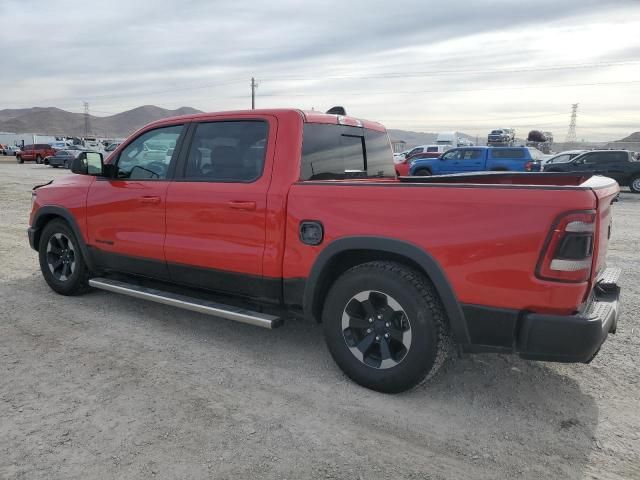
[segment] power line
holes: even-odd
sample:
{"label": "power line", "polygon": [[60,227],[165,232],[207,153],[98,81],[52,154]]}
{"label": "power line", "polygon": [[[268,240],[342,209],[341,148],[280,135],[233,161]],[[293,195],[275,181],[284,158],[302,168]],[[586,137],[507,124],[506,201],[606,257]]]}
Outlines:
{"label": "power line", "polygon": [[[397,72],[375,74],[357,75],[347,74],[325,75],[309,77],[301,76],[290,76],[262,77],[264,81],[277,80],[316,80],[320,77],[322,80],[331,79],[362,79],[424,77],[454,74],[490,74],[513,73],[526,73],[544,71],[567,70],[598,68],[614,66],[639,65],[640,61],[626,61],[622,62],[615,62],[584,64],[577,64],[559,65],[544,67],[526,67],[515,69],[496,69],[490,70],[484,69],[480,70],[476,69],[468,70],[443,70],[413,71],[409,73]],[[415,68],[415,64],[400,65]]]}

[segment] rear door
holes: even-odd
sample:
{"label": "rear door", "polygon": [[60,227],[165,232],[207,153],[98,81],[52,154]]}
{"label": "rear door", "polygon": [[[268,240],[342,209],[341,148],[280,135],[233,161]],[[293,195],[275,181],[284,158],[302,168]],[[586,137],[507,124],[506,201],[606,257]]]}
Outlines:
{"label": "rear door", "polygon": [[[166,201],[166,194],[175,165],[177,156],[185,128],[183,124],[147,129],[129,142],[113,161],[116,171],[113,178],[97,177],[90,187],[87,200],[87,223],[89,243],[93,248],[99,263],[110,269],[156,278],[167,279],[168,275],[164,253]],[[168,154],[173,149],[174,154]]]}
{"label": "rear door", "polygon": [[472,172],[483,171],[485,168],[485,163],[482,149],[467,148],[460,151],[460,157],[457,161],[458,171],[463,172]]}
{"label": "rear door", "polygon": [[630,168],[629,167],[629,156],[628,152],[614,151],[610,152],[604,152],[600,157],[600,164],[598,169],[604,173],[601,174],[614,179],[620,184],[625,184],[628,180]]}
{"label": "rear door", "polygon": [[191,128],[188,144],[181,155],[175,181],[168,187],[166,216],[167,228],[164,250],[171,280],[217,291],[245,295],[251,297],[280,298],[281,283],[264,283],[262,266],[265,247],[267,204],[267,192],[270,184],[277,128],[277,118],[263,115],[235,116],[231,118],[222,117],[218,120],[195,123]]}

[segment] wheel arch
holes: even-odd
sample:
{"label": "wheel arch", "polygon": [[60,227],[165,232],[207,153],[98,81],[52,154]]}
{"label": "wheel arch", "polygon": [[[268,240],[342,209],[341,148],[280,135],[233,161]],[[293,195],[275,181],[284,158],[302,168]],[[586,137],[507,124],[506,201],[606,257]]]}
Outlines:
{"label": "wheel arch", "polygon": [[459,343],[469,343],[469,335],[461,306],[444,271],[437,261],[424,249],[405,241],[384,237],[360,236],[356,237],[346,237],[335,240],[324,249],[317,258],[306,282],[303,303],[305,318],[320,322],[324,299],[333,281],[350,268],[369,261],[384,260],[395,261],[410,267],[424,274],[433,284],[445,308],[454,340]]}
{"label": "wheel arch", "polygon": [[44,206],[39,208],[33,220],[32,228],[33,230],[33,248],[38,251],[42,232],[48,223],[57,219],[61,219],[65,221],[72,230],[80,247],[81,251],[86,262],[90,269],[94,267],[89,250],[87,246],[83,235],[73,214],[66,208],[59,206]]}

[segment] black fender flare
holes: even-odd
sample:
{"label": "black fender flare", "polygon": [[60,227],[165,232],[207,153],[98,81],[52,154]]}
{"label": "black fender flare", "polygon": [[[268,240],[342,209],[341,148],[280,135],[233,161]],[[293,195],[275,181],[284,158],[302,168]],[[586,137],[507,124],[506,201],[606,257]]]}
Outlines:
{"label": "black fender flare", "polygon": [[62,218],[68,223],[74,234],[77,240],[85,261],[90,270],[95,270],[95,266],[91,254],[79,227],[77,221],[71,212],[64,207],[53,205],[47,205],[39,208],[34,216],[33,223],[30,228],[33,230],[34,243],[33,248],[38,251],[40,234],[46,223],[46,218],[54,216]]}
{"label": "black fender flare", "polygon": [[331,259],[343,252],[351,250],[369,250],[389,253],[404,257],[414,262],[421,267],[431,280],[440,297],[448,317],[453,338],[458,343],[469,344],[469,335],[462,307],[442,267],[427,251],[411,243],[393,238],[368,236],[354,236],[352,237],[343,237],[333,241],[318,255],[307,279],[304,294],[303,305],[305,317],[309,319],[315,318],[314,306],[318,298],[318,286],[326,267],[330,264]]}

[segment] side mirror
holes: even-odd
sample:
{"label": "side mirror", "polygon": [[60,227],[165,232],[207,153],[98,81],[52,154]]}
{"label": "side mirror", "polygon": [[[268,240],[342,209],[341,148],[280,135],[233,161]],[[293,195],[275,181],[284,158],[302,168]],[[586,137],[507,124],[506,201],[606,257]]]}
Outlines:
{"label": "side mirror", "polygon": [[71,171],[76,174],[99,176],[103,175],[104,170],[103,157],[101,153],[95,152],[83,152],[75,158],[72,164]]}

